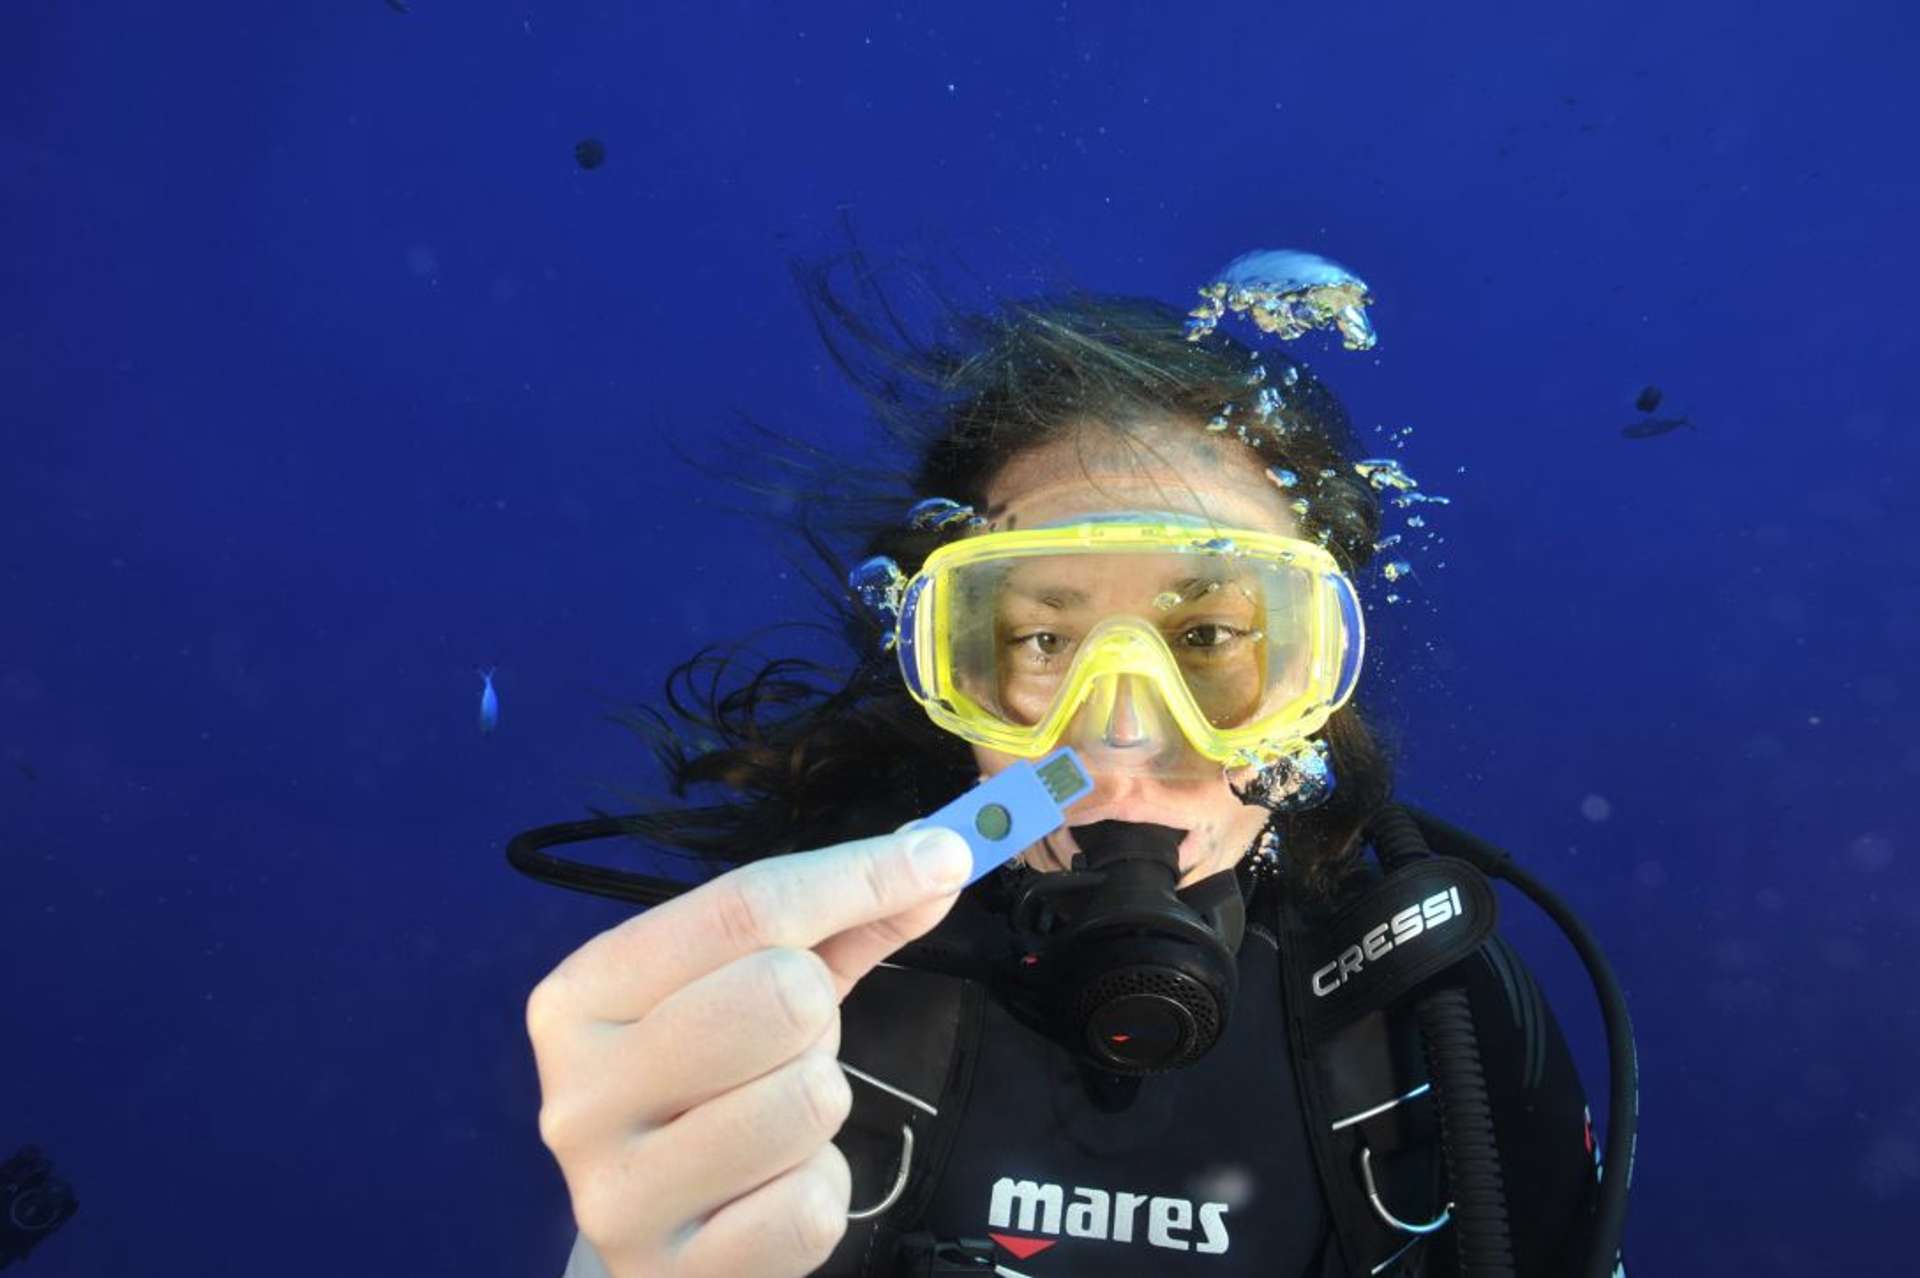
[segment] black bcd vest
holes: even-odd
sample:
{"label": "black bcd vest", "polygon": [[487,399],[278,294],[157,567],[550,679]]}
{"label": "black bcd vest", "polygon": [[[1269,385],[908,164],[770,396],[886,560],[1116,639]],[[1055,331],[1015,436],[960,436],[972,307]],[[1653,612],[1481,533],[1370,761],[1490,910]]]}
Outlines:
{"label": "black bcd vest", "polygon": [[[1328,1227],[1318,1260],[1298,1274],[1279,1274],[1258,1255],[1219,1256],[1221,1278],[1257,1273],[1278,1278],[1450,1278],[1458,1272],[1450,1223],[1433,1227],[1449,1207],[1446,1163],[1429,1059],[1414,1004],[1439,989],[1461,990],[1483,1061],[1519,1276],[1569,1273],[1591,1217],[1597,1166],[1585,1096],[1558,1028],[1525,964],[1494,932],[1498,900],[1484,876],[1462,860],[1430,854],[1389,874],[1370,861],[1347,880],[1333,905],[1306,912],[1284,898],[1277,884],[1240,874],[1249,905],[1243,962],[1278,954],[1278,979],[1254,987],[1278,996],[1279,1010],[1235,1009],[1285,1037],[1287,1068],[1275,1067],[1298,1102]],[[976,1074],[996,1008],[980,982],[891,962],[873,970],[842,1002],[841,1060],[871,1080],[852,1079],[853,1108],[836,1139],[852,1170],[852,1206],[886,1210],[856,1221],[818,1274],[826,1278],[913,1278],[1004,1271],[1044,1278],[1067,1278],[1062,1255],[1019,1254],[1047,1242],[980,1227],[945,1237],[923,1227],[964,1127],[995,1123],[999,1097],[976,1095]],[[947,921],[916,946],[938,947],[950,929],[981,925],[979,900],[964,895]],[[1218,1134],[1224,1148],[1245,1132],[1233,1124]],[[1015,1126],[1003,1138],[1014,1147],[1028,1134]]]}

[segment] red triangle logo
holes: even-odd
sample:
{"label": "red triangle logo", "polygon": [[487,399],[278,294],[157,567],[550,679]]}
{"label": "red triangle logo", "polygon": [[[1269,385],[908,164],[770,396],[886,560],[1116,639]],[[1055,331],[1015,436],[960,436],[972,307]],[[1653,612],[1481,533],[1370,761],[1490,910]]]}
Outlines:
{"label": "red triangle logo", "polygon": [[1039,1239],[1021,1238],[1003,1234],[989,1233],[989,1237],[997,1244],[1008,1251],[1017,1259],[1024,1260],[1055,1245],[1058,1239]]}

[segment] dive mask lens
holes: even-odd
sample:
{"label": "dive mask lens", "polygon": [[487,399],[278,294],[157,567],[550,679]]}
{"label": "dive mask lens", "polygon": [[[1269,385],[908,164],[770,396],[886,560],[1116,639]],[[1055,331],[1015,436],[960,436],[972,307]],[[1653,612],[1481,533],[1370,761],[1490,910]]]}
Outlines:
{"label": "dive mask lens", "polygon": [[1147,758],[1153,738],[1177,737],[1208,759],[1223,763],[1315,732],[1350,692],[1359,667],[1360,626],[1350,587],[1322,548],[1278,535],[1139,521],[1114,521],[978,536],[937,550],[904,594],[898,645],[908,688],[939,724],[978,744],[1022,756],[1038,756],[1065,739],[1078,746],[1136,744],[1135,757]]}

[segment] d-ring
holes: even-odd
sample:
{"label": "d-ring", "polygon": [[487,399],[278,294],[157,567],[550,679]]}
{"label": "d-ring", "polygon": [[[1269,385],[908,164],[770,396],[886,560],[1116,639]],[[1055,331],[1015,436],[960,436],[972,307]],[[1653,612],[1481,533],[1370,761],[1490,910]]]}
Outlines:
{"label": "d-ring", "polygon": [[892,1186],[884,1198],[872,1208],[848,1212],[848,1220],[864,1220],[881,1214],[894,1205],[902,1195],[909,1178],[913,1145],[913,1134],[909,1125],[903,1124],[901,1129],[903,1138],[903,1148],[898,1172]]}
{"label": "d-ring", "polygon": [[1422,1235],[1433,1233],[1447,1224],[1454,1204],[1450,1203],[1436,1219],[1423,1225],[1400,1220],[1387,1209],[1380,1198],[1371,1168],[1371,1150],[1362,1143],[1361,1169],[1363,1181],[1370,1203],[1380,1219],[1392,1228],[1411,1234]]}

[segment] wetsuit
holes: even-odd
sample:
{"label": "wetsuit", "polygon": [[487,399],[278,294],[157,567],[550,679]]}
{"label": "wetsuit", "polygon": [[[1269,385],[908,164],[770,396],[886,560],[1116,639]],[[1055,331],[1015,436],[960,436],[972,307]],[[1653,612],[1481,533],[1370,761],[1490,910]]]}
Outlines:
{"label": "wetsuit", "polygon": [[[1282,958],[1313,925],[1243,870],[1237,877],[1249,906],[1233,1014],[1223,1039],[1197,1064],[1126,1087],[1074,1064],[1062,1048],[1005,1012],[977,983],[905,968],[877,967],[843,1003],[842,1059],[939,1111],[939,1117],[856,1080],[853,1112],[836,1139],[850,1160],[856,1209],[882,1202],[897,1178],[904,1122],[918,1132],[905,1191],[878,1220],[856,1222],[818,1274],[829,1278],[954,1272],[927,1264],[930,1250],[968,1239],[1004,1271],[1036,1278],[1213,1275],[1222,1278],[1449,1278],[1457,1273],[1449,1224],[1423,1236],[1383,1224],[1354,1167],[1314,1146],[1308,1130],[1316,1120],[1366,1144],[1384,1209],[1400,1222],[1426,1224],[1445,1212],[1446,1190],[1432,1093],[1403,1100],[1427,1081],[1414,1012],[1403,1002],[1379,1010],[1307,1052],[1290,1034],[1289,1004],[1304,997]],[[1573,1274],[1583,1253],[1598,1171],[1583,1090],[1558,1027],[1525,964],[1495,935],[1446,974],[1468,992],[1492,1109],[1519,1278]],[[979,901],[968,895],[934,934],[979,923]],[[602,1278],[604,1271],[582,1241],[564,1278]],[[1380,878],[1376,866],[1350,880],[1344,900]]]}

